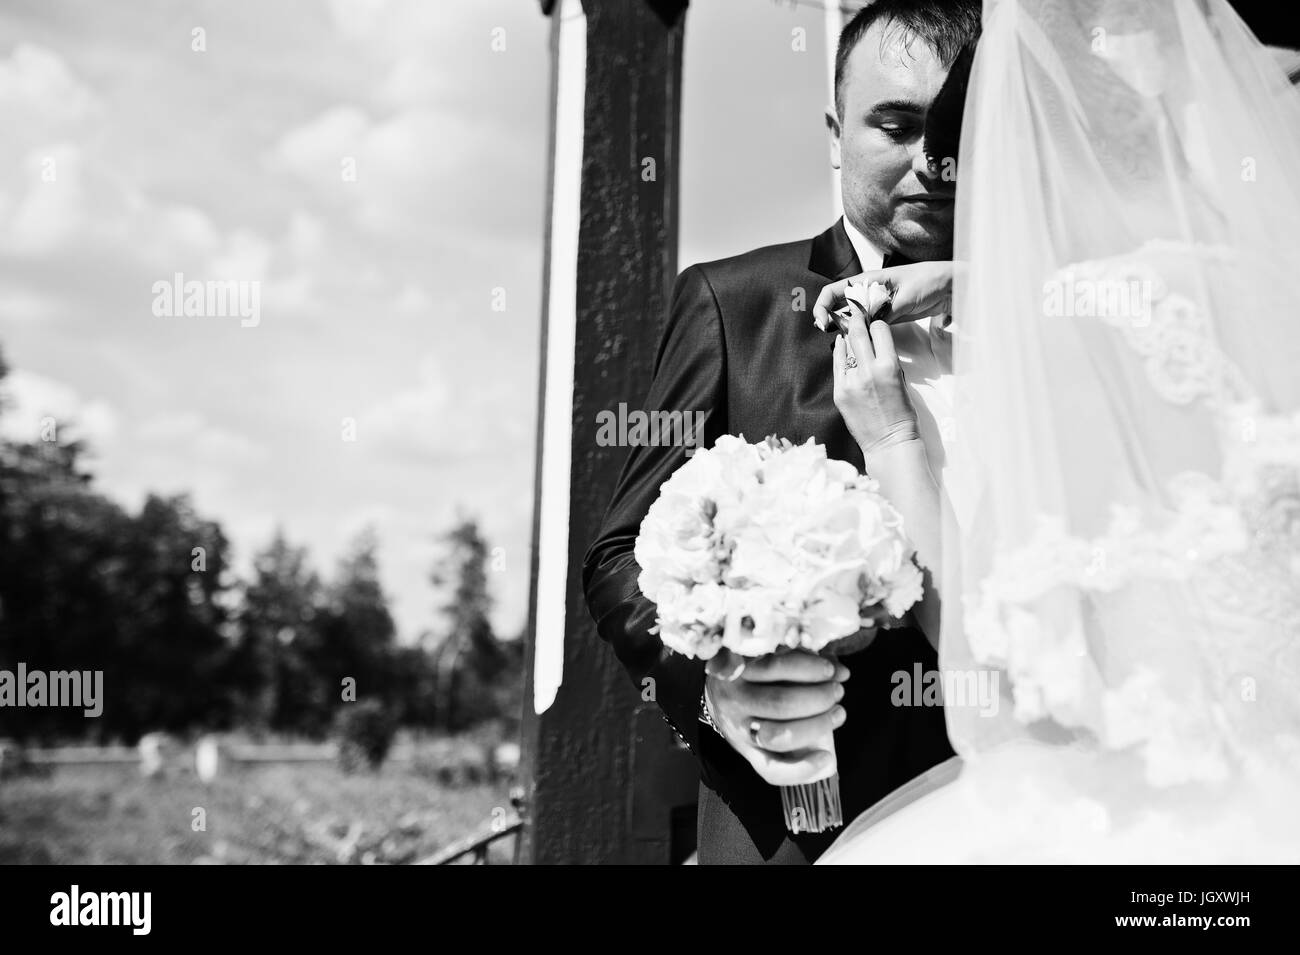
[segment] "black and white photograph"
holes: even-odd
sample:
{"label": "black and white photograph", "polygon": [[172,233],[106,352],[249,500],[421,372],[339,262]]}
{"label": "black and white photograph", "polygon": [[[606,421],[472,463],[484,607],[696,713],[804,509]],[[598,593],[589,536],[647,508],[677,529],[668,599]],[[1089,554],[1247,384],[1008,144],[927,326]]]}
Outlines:
{"label": "black and white photograph", "polygon": [[[996,881],[1040,894],[1059,876],[1094,880],[1069,898],[1083,930],[1249,931],[1269,867],[1300,864],[1300,29],[1285,5],[1191,0],[4,0],[0,5],[0,865],[33,867],[41,890],[4,918],[35,930],[194,938],[167,890],[236,893],[239,881],[197,866],[828,865],[1008,867],[961,883],[962,905],[996,906]],[[941,905],[942,872],[869,875],[873,905]],[[360,874],[320,881],[322,908],[389,892]]]}

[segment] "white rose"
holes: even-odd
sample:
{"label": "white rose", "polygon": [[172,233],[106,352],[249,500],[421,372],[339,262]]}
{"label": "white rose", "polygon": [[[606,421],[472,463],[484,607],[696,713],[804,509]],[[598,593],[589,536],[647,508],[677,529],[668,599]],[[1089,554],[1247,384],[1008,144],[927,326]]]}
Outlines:
{"label": "white rose", "polygon": [[875,315],[878,309],[892,298],[892,294],[887,286],[879,282],[872,282],[866,285],[850,283],[845,292],[845,297],[856,304],[865,311],[868,318]]}
{"label": "white rose", "polygon": [[725,619],[725,608],[726,588],[715,582],[705,582],[692,587],[682,598],[681,605],[683,614],[707,628],[721,627]]}
{"label": "white rose", "polygon": [[860,629],[859,605],[856,598],[841,594],[829,593],[807,608],[804,618],[804,634],[808,649],[818,651],[834,640],[852,635]]}
{"label": "white rose", "polygon": [[912,561],[909,560],[887,580],[887,588],[884,598],[885,609],[895,618],[899,618],[923,597],[923,574]]}
{"label": "white rose", "polygon": [[717,556],[714,552],[713,529],[700,500],[674,493],[663,494],[652,504],[643,521],[634,546],[634,557],[642,570],[637,582],[645,595],[651,596],[668,580],[705,582],[717,578]]}
{"label": "white rose", "polygon": [[779,605],[779,594],[762,588],[740,590],[732,589],[727,592],[723,643],[729,649],[743,656],[754,657],[772,652],[782,644],[790,621]]}

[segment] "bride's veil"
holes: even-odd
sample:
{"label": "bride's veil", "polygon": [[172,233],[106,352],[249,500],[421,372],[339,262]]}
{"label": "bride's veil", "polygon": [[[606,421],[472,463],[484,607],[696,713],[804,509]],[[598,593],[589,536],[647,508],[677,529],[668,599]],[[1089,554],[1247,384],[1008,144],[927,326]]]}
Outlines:
{"label": "bride's veil", "polygon": [[[1134,753],[1151,784],[1228,778],[1244,765],[1297,766],[1300,719],[1300,131],[1300,95],[1224,0],[988,0],[963,118],[954,258],[964,264],[954,288],[956,407],[946,482],[956,518],[945,537],[942,663],[950,737],[967,760],[1011,738],[1032,737]],[[979,698],[979,681],[997,681],[1000,706]]]}

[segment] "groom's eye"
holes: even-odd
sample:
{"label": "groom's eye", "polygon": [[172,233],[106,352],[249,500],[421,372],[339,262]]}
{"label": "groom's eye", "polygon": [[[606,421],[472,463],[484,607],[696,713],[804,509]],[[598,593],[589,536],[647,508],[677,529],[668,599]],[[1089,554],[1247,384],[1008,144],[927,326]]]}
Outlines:
{"label": "groom's eye", "polygon": [[910,141],[921,134],[921,122],[924,112],[920,107],[909,102],[892,100],[879,103],[867,114],[866,120],[868,125],[878,129],[893,142],[900,143]]}

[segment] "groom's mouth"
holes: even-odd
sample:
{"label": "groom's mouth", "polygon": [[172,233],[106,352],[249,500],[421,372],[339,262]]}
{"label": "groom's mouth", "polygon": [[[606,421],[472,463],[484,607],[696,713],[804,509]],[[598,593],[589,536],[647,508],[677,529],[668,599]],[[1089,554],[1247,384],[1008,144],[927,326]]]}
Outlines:
{"label": "groom's mouth", "polygon": [[920,193],[902,197],[901,202],[933,210],[939,210],[953,207],[955,199],[952,195],[937,193]]}

